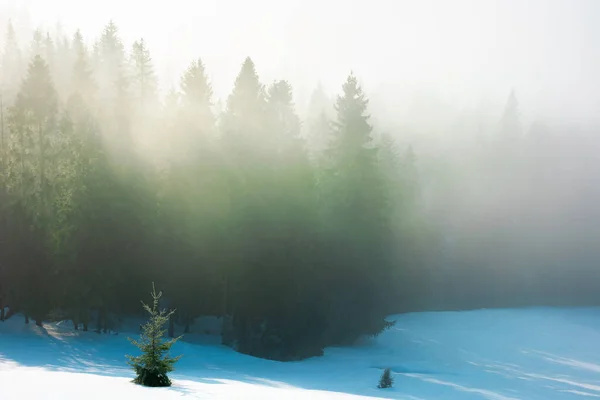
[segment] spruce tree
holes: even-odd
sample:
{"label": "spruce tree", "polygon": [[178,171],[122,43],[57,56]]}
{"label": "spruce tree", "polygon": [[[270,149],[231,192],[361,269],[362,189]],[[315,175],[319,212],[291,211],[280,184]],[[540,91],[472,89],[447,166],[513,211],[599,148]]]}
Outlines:
{"label": "spruce tree", "polygon": [[322,162],[325,150],[329,147],[331,139],[332,127],[330,121],[334,111],[333,106],[333,102],[326,94],[323,87],[320,82],[317,87],[313,92],[310,99],[305,123],[303,127],[305,137],[307,141],[307,146],[310,156],[314,163],[318,164]]}
{"label": "spruce tree", "polygon": [[182,336],[169,340],[163,340],[166,332],[164,328],[174,311],[159,310],[159,301],[163,292],[156,293],[153,282],[151,294],[153,300],[152,307],[142,302],[144,308],[150,316],[148,321],[142,328],[142,333],[139,341],[129,338],[130,342],[141,350],[142,354],[138,356],[127,355],[130,364],[133,368],[136,374],[134,381],[137,384],[152,387],[162,387],[171,386],[171,381],[167,374],[174,370],[174,365],[182,356],[172,357],[168,354],[171,348]]}
{"label": "spruce tree", "polygon": [[118,139],[125,142],[129,139],[128,118],[128,82],[125,69],[125,50],[116,25],[112,20],[105,27],[101,36],[95,45],[94,51],[93,66],[98,88],[98,97],[104,130],[112,133]]}
{"label": "spruce tree", "polygon": [[73,62],[71,78],[71,90],[69,94],[72,96],[75,95],[79,97],[85,102],[88,107],[92,105],[92,101],[97,88],[93,75],[88,53],[81,33],[78,29],[72,39]]}
{"label": "spruce tree", "polygon": [[141,110],[145,110],[148,107],[154,105],[157,87],[157,79],[154,70],[153,62],[151,57],[150,52],[144,39],[143,38],[133,43],[130,58],[130,88],[133,99]]}
{"label": "spruce tree", "polygon": [[224,270],[227,276],[224,291],[228,310],[240,317],[241,310],[232,310],[229,304],[237,303],[240,308],[251,305],[232,298],[232,292],[227,289],[228,284],[245,286],[244,274],[247,269],[244,252],[252,247],[254,239],[248,230],[259,214],[256,209],[260,206],[263,187],[260,183],[264,174],[265,166],[270,168],[269,157],[261,157],[261,146],[267,143],[261,142],[265,127],[265,108],[266,102],[264,88],[260,81],[252,60],[248,56],[245,60],[235,81],[233,90],[227,99],[226,110],[222,118],[221,131],[221,146],[230,156],[224,178],[227,193],[231,206],[230,217],[224,224],[224,230],[228,231],[229,243],[232,249],[226,253],[231,254],[225,261],[226,266]]}
{"label": "spruce tree", "polygon": [[206,74],[205,67],[201,59],[193,61],[185,72],[181,79],[180,87],[184,104],[197,110],[201,119],[208,118],[213,119],[214,117],[211,109],[213,92],[211,85]]}
{"label": "spruce tree", "polygon": [[[213,111],[213,92],[212,87],[206,74],[204,65],[200,59],[192,62],[181,78],[180,82],[181,98],[181,109],[184,129],[195,145],[200,145],[200,150],[196,146],[192,146],[195,152],[202,151],[202,146],[205,150],[209,144],[214,144],[216,123],[216,118]],[[196,157],[200,156],[196,153]]]}
{"label": "spruce tree", "polygon": [[121,74],[121,70],[124,66],[125,54],[125,49],[119,34],[118,28],[114,22],[110,21],[105,27],[102,34],[95,47],[95,66],[98,72],[103,88],[106,83],[106,90],[114,89],[114,85]]}
{"label": "spruce tree", "polygon": [[[321,182],[322,194],[333,256],[330,262],[331,295],[332,341],[352,340],[358,335],[366,332],[377,333],[385,327],[384,312],[381,306],[380,282],[386,282],[390,275],[390,214],[384,179],[379,163],[378,149],[373,140],[372,129],[367,111],[368,101],[355,76],[351,74],[342,87],[343,93],[337,98],[336,105],[337,116],[334,126],[333,139],[327,152],[327,169]],[[344,287],[336,278],[344,275],[347,283]],[[344,309],[355,310],[352,316],[345,313]]]}
{"label": "spruce tree", "polygon": [[[205,72],[203,63],[199,59],[193,61],[181,77],[179,90],[170,94],[166,112],[170,129],[170,137],[165,147],[169,150],[167,154],[168,163],[161,186],[161,196],[164,200],[161,205],[161,213],[168,216],[168,222],[162,225],[163,242],[168,243],[170,259],[175,261],[190,279],[184,282],[168,279],[167,283],[169,290],[173,295],[169,299],[179,311],[179,315],[187,330],[194,318],[213,309],[218,300],[206,301],[201,304],[195,301],[192,286],[205,293],[213,293],[220,288],[222,269],[217,272],[210,267],[217,264],[216,251],[218,241],[215,237],[225,219],[223,214],[224,194],[222,172],[223,159],[216,150],[218,145],[214,115],[212,109],[212,89]],[[191,255],[185,250],[186,245],[180,237],[184,237],[191,242],[206,244],[203,251],[195,249]]]}
{"label": "spruce tree", "polygon": [[50,73],[53,77],[57,76],[58,68],[56,62],[56,51],[55,44],[51,37],[49,32],[47,32],[43,44],[43,51],[44,49],[43,57],[48,65]]}
{"label": "spruce tree", "polygon": [[[7,189],[13,200],[14,214],[23,217],[22,224],[29,227],[20,232],[27,237],[20,237],[20,242],[32,248],[25,257],[26,266],[22,267],[20,281],[34,296],[24,296],[23,307],[35,320],[39,326],[49,307],[49,294],[52,288],[49,278],[53,275],[52,266],[52,256],[49,250],[49,241],[53,235],[51,229],[55,208],[55,198],[54,179],[58,170],[57,143],[58,127],[57,123],[58,103],[57,96],[47,65],[38,54],[30,63],[26,77],[23,81],[14,106],[11,110],[8,120],[11,133],[7,164],[8,172]],[[19,238],[19,233],[15,233],[15,238]]]}
{"label": "spruce tree", "polygon": [[510,142],[514,145],[516,140],[520,139],[522,132],[517,98],[514,90],[512,90],[509,95],[500,123],[500,130],[499,134],[501,140]]}
{"label": "spruce tree", "polygon": [[391,388],[393,385],[393,377],[391,376],[391,372],[390,368],[386,368],[383,373],[380,379],[378,386],[379,389]]}
{"label": "spruce tree", "polygon": [[266,99],[264,87],[260,82],[254,63],[248,56],[242,65],[241,69],[235,81],[233,90],[227,100],[227,107],[224,118],[224,134],[228,136],[233,135],[240,135],[249,136],[254,138],[262,132],[264,127],[264,123]]}
{"label": "spruce tree", "polygon": [[[317,198],[314,172],[307,153],[306,142],[301,136],[301,123],[295,109],[291,84],[285,81],[277,81],[269,87],[267,101],[269,139],[272,143],[272,157],[273,172],[271,177],[269,211],[272,231],[270,243],[262,245],[267,249],[269,269],[262,270],[262,276],[268,276],[273,284],[263,285],[265,301],[261,308],[273,310],[268,320],[269,326],[267,349],[264,355],[284,360],[296,359],[322,354],[323,313],[318,304],[321,299],[314,289],[322,283],[322,270],[316,250],[319,244],[318,215]],[[273,297],[280,299],[276,305],[272,304]]]}
{"label": "spruce tree", "polygon": [[[0,202],[0,253],[6,253],[6,249],[8,232],[7,227],[7,214],[9,210],[5,184],[6,180],[6,168],[5,170],[6,154],[5,127],[4,112],[4,96],[0,90]],[[8,276],[7,271],[8,270],[6,257],[0,257],[0,322],[5,320],[6,289]]]}
{"label": "spruce tree", "polygon": [[0,59],[0,90],[2,90],[4,97],[3,101],[6,108],[8,104],[12,104],[18,90],[24,70],[22,55],[18,45],[15,31],[12,22],[10,19],[7,25],[4,47]]}
{"label": "spruce tree", "polygon": [[[57,91],[61,100],[66,101],[71,93],[72,89],[70,84],[73,67],[75,60],[75,53],[71,48],[71,41],[67,36],[60,33],[55,37],[54,66],[53,78],[56,84]],[[57,30],[59,33],[61,30]]]}
{"label": "spruce tree", "polygon": [[42,32],[40,28],[37,28],[33,33],[32,39],[30,43],[29,54],[29,58],[32,59],[38,56],[45,57],[44,44],[44,37]]}

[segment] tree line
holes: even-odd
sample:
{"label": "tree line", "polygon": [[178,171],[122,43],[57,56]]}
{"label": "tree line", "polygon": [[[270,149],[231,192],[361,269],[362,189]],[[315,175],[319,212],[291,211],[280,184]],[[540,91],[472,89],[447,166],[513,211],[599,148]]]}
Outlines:
{"label": "tree line", "polygon": [[163,291],[170,307],[178,309],[173,318],[188,330],[196,317],[210,315],[223,318],[223,342],[243,353],[277,360],[292,360],[320,354],[325,346],[351,342],[361,335],[376,335],[388,325],[384,317],[398,308],[397,302],[424,285],[417,273],[425,252],[427,232],[419,216],[419,187],[415,153],[374,128],[369,120],[368,99],[355,75],[348,75],[332,105],[318,90],[313,97],[310,113],[304,120],[296,113],[291,85],[284,79],[263,85],[251,58],[245,58],[223,111],[218,110],[202,59],[193,60],[181,77],[179,86],[161,98],[150,52],[143,38],[126,51],[116,25],[110,22],[89,48],[79,31],[71,39],[36,30],[27,49],[19,48],[12,25],[8,26],[0,67],[1,96],[0,117],[0,319],[4,319],[4,305],[39,324],[56,312],[73,321],[75,329],[106,331],[114,328],[118,317],[138,311],[138,305],[152,281]]}

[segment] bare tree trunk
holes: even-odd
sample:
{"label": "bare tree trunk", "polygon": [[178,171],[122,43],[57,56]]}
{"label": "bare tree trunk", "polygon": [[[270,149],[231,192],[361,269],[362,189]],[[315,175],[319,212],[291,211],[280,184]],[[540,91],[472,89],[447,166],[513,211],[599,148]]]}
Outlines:
{"label": "bare tree trunk", "polygon": [[40,149],[40,156],[39,163],[40,185],[41,213],[42,221],[41,219],[42,232],[44,235],[47,221],[47,191],[46,184],[47,186],[45,171],[46,173],[46,145],[43,132],[42,125],[41,123],[38,123],[38,137]]}
{"label": "bare tree trunk", "polygon": [[36,318],[35,321],[35,325],[41,327],[43,326],[42,320],[40,318]]}
{"label": "bare tree trunk", "polygon": [[103,307],[100,309],[99,316],[99,333],[101,332],[105,334],[108,333],[108,313],[107,308]]}
{"label": "bare tree trunk", "polygon": [[184,319],[185,327],[184,329],[184,333],[190,333],[190,325],[191,319],[188,313],[185,313]]}
{"label": "bare tree trunk", "polygon": [[4,115],[4,109],[3,96],[1,92],[0,95],[0,150],[2,172],[3,174],[5,170],[5,138]]}
{"label": "bare tree trunk", "polygon": [[223,284],[222,311],[221,312],[222,316],[221,321],[221,343],[227,346],[231,346],[233,342],[233,320],[232,316],[228,312],[229,305],[228,284],[228,277],[224,275]]}
{"label": "bare tree trunk", "polygon": [[[5,170],[5,142],[4,119],[4,110],[3,95],[0,91],[0,143],[1,173],[4,174]],[[0,321],[5,321],[5,314],[4,303],[2,297],[2,293],[0,293]],[[4,223],[4,217],[0,222]]]}
{"label": "bare tree trunk", "polygon": [[86,332],[88,331],[88,324],[90,315],[89,314],[89,310],[86,309],[83,313],[82,318],[83,331]]}
{"label": "bare tree trunk", "polygon": [[223,290],[222,305],[222,309],[221,313],[223,318],[228,312],[228,277],[224,275],[223,284]]}
{"label": "bare tree trunk", "polygon": [[172,314],[169,319],[169,323],[168,334],[170,338],[174,338],[174,318]]}
{"label": "bare tree trunk", "polygon": [[102,310],[100,309],[98,310],[96,326],[95,332],[97,333],[101,333],[102,321]]}
{"label": "bare tree trunk", "polygon": [[29,318],[27,314],[25,316],[25,324],[29,324]]}

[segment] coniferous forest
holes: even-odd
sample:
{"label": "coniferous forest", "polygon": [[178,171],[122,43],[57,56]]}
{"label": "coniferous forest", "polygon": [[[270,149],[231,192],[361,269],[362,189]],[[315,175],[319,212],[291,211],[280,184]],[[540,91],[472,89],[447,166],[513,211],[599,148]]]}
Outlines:
{"label": "coniferous forest", "polygon": [[[501,197],[506,208],[494,214],[500,218],[485,222],[485,211],[453,215],[455,226],[463,226],[462,235],[453,235],[452,248],[440,228],[424,216],[425,205],[436,205],[436,189],[424,191],[419,168],[420,154],[381,129],[370,118],[369,97],[354,74],[340,77],[338,92],[331,100],[316,91],[306,116],[299,116],[295,108],[293,87],[285,80],[262,82],[251,57],[239,61],[239,71],[230,94],[219,108],[202,58],[191,60],[177,87],[161,95],[150,49],[142,38],[125,49],[117,26],[111,22],[92,41],[78,33],[69,38],[37,30],[27,46],[20,46],[9,22],[0,61],[0,311],[20,312],[37,325],[56,314],[73,321],[74,329],[106,332],[117,327],[120,317],[137,313],[152,281],[164,294],[165,305],[178,311],[171,317],[185,332],[200,315],[222,317],[222,342],[243,353],[278,360],[294,360],[320,354],[325,346],[351,343],[362,335],[376,335],[388,326],[384,317],[392,313],[427,309],[548,304],[561,302],[551,296],[560,279],[556,260],[520,258],[532,241],[510,241],[519,216],[510,208],[526,196],[552,186],[547,173],[553,161],[538,139],[549,129],[540,125],[524,144],[513,134],[518,133],[518,103],[513,93],[499,122],[500,137],[467,156],[472,178],[487,182],[487,195]],[[452,179],[454,168],[426,165],[426,174],[438,174],[438,191]],[[511,259],[537,266],[529,276],[517,274],[509,267]],[[500,192],[515,175],[519,185],[510,196]],[[540,155],[536,170],[527,164],[533,154]],[[533,294],[526,282],[535,281],[542,289]],[[542,206],[534,217],[547,222]],[[546,281],[536,271],[552,271]]]}
{"label": "coniferous forest", "polygon": [[[185,326],[203,314],[223,317],[223,341],[241,352],[262,357],[287,360],[319,354],[324,346],[352,341],[362,334],[378,334],[386,325],[384,320],[397,271],[393,261],[394,246],[404,240],[401,215],[413,206],[412,157],[389,141],[375,139],[369,118],[368,99],[353,74],[341,81],[333,119],[320,112],[307,127],[326,144],[320,151],[309,152],[293,102],[293,88],[284,80],[263,85],[251,57],[241,61],[239,74],[222,113],[215,112],[211,86],[201,59],[193,60],[181,78],[179,87],[159,99],[151,54],[143,38],[125,50],[116,25],[110,22],[90,49],[78,32],[71,38],[57,38],[37,30],[29,49],[20,49],[9,24],[1,71],[9,83],[2,91],[1,258],[1,302],[40,325],[50,313],[62,312],[80,329],[104,331],[114,328],[116,316],[137,312],[152,280],[163,290],[170,307],[177,308],[176,321]],[[136,141],[141,131],[155,143]],[[145,144],[161,150],[141,154]]]}

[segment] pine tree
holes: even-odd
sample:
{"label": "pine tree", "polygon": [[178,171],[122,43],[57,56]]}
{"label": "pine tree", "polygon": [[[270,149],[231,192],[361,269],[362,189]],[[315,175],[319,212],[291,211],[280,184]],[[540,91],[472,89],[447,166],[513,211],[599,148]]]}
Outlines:
{"label": "pine tree", "polygon": [[117,169],[123,170],[133,161],[133,141],[132,128],[133,110],[131,98],[130,78],[125,63],[125,49],[119,34],[118,26],[111,20],[105,27],[101,36],[95,44],[94,49],[93,68],[96,85],[97,109],[99,121],[103,135],[108,138],[107,142],[110,146],[110,154]]}
{"label": "pine tree", "polygon": [[227,100],[227,106],[224,123],[225,133],[227,135],[235,134],[236,135],[242,134],[255,138],[264,130],[264,122],[266,99],[264,87],[260,82],[257,74],[254,62],[247,56],[234,83],[234,88]]}
{"label": "pine tree", "polygon": [[81,33],[78,29],[73,37],[72,44],[72,49],[74,53],[74,61],[72,69],[71,90],[71,95],[76,94],[90,106],[97,88],[94,79],[92,70],[90,65],[89,56]]}
{"label": "pine tree", "polygon": [[[266,223],[270,203],[269,199],[272,188],[273,163],[270,148],[273,140],[264,140],[269,133],[267,119],[265,90],[257,75],[254,63],[250,58],[246,58],[235,81],[233,90],[227,100],[227,109],[223,116],[221,128],[221,145],[230,156],[225,169],[226,173],[223,178],[230,207],[229,219],[224,223],[224,232],[229,239],[228,257],[224,261],[224,304],[223,308],[232,316],[233,336],[237,342],[239,351],[254,355],[254,338],[258,335],[255,331],[261,322],[255,320],[251,323],[248,319],[261,307],[259,303],[265,299],[265,292],[259,292],[255,281],[262,278],[260,270],[264,267],[263,250],[267,241],[259,238],[254,235],[256,227]],[[266,238],[272,231],[264,224]],[[249,253],[253,257],[248,260]],[[246,297],[252,301],[244,301]]]}
{"label": "pine tree", "polygon": [[51,37],[49,32],[47,32],[43,44],[43,48],[44,52],[43,57],[48,65],[50,72],[51,76],[56,76],[57,74],[56,54],[55,44]]}
{"label": "pine tree", "polygon": [[181,79],[180,88],[181,86],[182,97],[185,103],[194,108],[202,107],[204,111],[212,105],[212,101],[213,91],[206,74],[205,67],[201,59],[193,61],[185,72]]}
{"label": "pine tree", "polygon": [[502,151],[506,148],[516,147],[518,142],[522,136],[522,129],[519,110],[518,103],[515,91],[513,89],[509,96],[500,122],[499,137],[500,144],[503,148]]}
{"label": "pine tree", "polygon": [[392,375],[391,377],[391,372],[390,368],[386,368],[383,373],[380,379],[378,386],[378,388],[383,389],[392,387],[394,381]]}
{"label": "pine tree", "polygon": [[[275,284],[266,283],[262,286],[264,301],[260,309],[271,309],[271,314],[266,321],[265,341],[262,356],[285,360],[297,359],[322,354],[323,313],[318,305],[320,298],[313,288],[319,287],[322,281],[322,273],[316,251],[319,241],[317,197],[314,174],[307,152],[305,140],[301,136],[301,123],[295,109],[291,84],[285,81],[276,81],[269,87],[267,101],[269,140],[272,144],[271,162],[274,167],[270,179],[270,193],[269,198],[270,241],[261,245],[267,249],[268,258],[263,262],[271,268],[264,268],[258,278]],[[275,306],[271,303],[274,297],[280,299]]]}
{"label": "pine tree", "polygon": [[0,178],[2,183],[1,185],[4,190],[5,179],[6,177],[6,166],[7,144],[7,133],[5,125],[5,97],[4,93],[0,89]]}
{"label": "pine tree", "polygon": [[[166,147],[170,150],[168,154],[168,167],[165,172],[161,187],[161,195],[164,200],[161,205],[161,212],[168,216],[169,222],[162,224],[163,241],[168,244],[171,260],[175,260],[186,275],[193,278],[185,282],[169,279],[167,283],[169,290],[173,294],[170,300],[180,311],[179,315],[187,330],[194,318],[209,310],[214,310],[218,300],[211,300],[200,304],[194,301],[190,284],[207,293],[212,292],[220,285],[220,271],[212,270],[209,265],[217,265],[216,252],[208,249],[217,248],[215,236],[224,220],[223,212],[225,200],[222,175],[223,171],[223,158],[219,157],[215,121],[212,109],[212,90],[201,60],[194,60],[181,77],[179,91],[169,95],[168,123],[171,127]],[[182,256],[186,251],[184,242],[175,238],[187,237],[191,242],[204,243],[207,247],[202,251],[194,251],[192,256]]]}
{"label": "pine tree", "polygon": [[312,120],[319,117],[321,114],[326,113],[324,114],[330,117],[333,111],[333,104],[332,100],[328,97],[322,84],[319,82],[317,86],[311,95],[309,102],[307,120]]}
{"label": "pine tree", "polygon": [[20,283],[36,296],[22,298],[23,307],[35,320],[39,326],[49,307],[50,279],[52,275],[52,255],[48,244],[52,234],[50,229],[54,212],[54,188],[53,181],[57,171],[56,145],[58,101],[48,67],[44,60],[38,55],[31,62],[15,103],[9,115],[11,138],[7,163],[9,177],[7,181],[9,194],[13,196],[14,213],[24,219],[20,222],[29,227],[20,233],[15,233],[15,238],[20,238],[21,243],[32,248],[27,254],[26,266],[22,268]]}
{"label": "pine tree", "polygon": [[[356,335],[367,332],[379,333],[385,326],[379,283],[387,281],[390,275],[390,214],[384,179],[379,163],[378,150],[373,141],[367,108],[368,102],[355,76],[351,74],[342,87],[343,92],[336,100],[337,119],[334,124],[334,136],[327,154],[327,169],[320,183],[331,244],[333,258],[330,262],[331,295],[332,341],[352,340]],[[343,309],[353,309],[355,313],[352,318],[344,317]],[[335,277],[343,275],[350,286],[342,286]]]}
{"label": "pine tree", "polygon": [[155,99],[157,87],[157,79],[155,75],[154,68],[150,52],[143,38],[138,41],[134,41],[131,52],[130,67],[131,72],[130,85],[131,93],[135,102],[142,109],[152,105]]}
{"label": "pine tree", "polygon": [[[5,131],[4,108],[4,96],[0,90],[0,202],[0,252],[7,253],[6,249],[8,232],[7,225],[8,201],[5,184],[6,176],[6,148]],[[0,322],[5,320],[6,287],[8,278],[6,261],[6,257],[0,257]]]}
{"label": "pine tree", "polygon": [[[73,65],[75,62],[76,56],[75,52],[71,50],[71,42],[68,37],[58,33],[55,39],[54,64],[53,76],[59,96],[62,101],[66,101],[71,94],[72,88],[70,84],[73,70]],[[57,28],[57,32],[61,32],[61,30]]]}
{"label": "pine tree", "polygon": [[332,138],[332,132],[331,119],[333,112],[333,103],[326,94],[322,85],[320,83],[311,96],[308,108],[308,113],[306,118],[306,122],[304,126],[304,134],[306,138],[309,152],[312,159],[316,164],[320,164],[323,160],[323,156],[326,150],[330,146]]}
{"label": "pine tree", "polygon": [[216,120],[214,113],[212,109],[213,105],[212,99],[213,95],[213,90],[206,74],[205,67],[201,60],[199,59],[192,62],[182,77],[180,83],[182,104],[185,118],[189,128],[196,131],[193,135],[200,135],[205,136],[213,134],[215,128]]}
{"label": "pine tree", "polygon": [[129,363],[133,368],[136,374],[135,383],[145,386],[154,387],[162,387],[171,386],[171,381],[167,374],[174,370],[174,365],[182,356],[171,357],[168,353],[173,345],[181,338],[181,336],[170,340],[164,340],[163,338],[166,332],[164,328],[174,311],[159,310],[159,300],[162,296],[162,292],[156,293],[153,283],[151,295],[153,299],[153,308],[142,302],[144,308],[150,316],[149,320],[142,328],[142,333],[139,341],[129,339],[131,343],[140,349],[142,353],[140,356],[127,356]]}
{"label": "pine tree", "polygon": [[34,31],[32,39],[30,45],[30,49],[29,56],[31,60],[37,56],[45,57],[44,44],[44,39],[42,31],[39,28]]}
{"label": "pine tree", "polygon": [[277,153],[285,152],[289,147],[302,146],[300,140],[301,122],[295,111],[292,95],[292,87],[287,81],[279,81],[272,84],[268,91],[267,102],[269,115],[272,126],[270,127],[273,135],[272,139]]}
{"label": "pine tree", "polygon": [[[392,296],[389,301],[392,304],[401,304],[405,306],[414,306],[414,300],[422,290],[423,260],[426,252],[431,252],[427,242],[425,222],[419,208],[419,186],[416,159],[412,146],[408,146],[404,152],[399,149],[393,137],[388,134],[383,134],[379,146],[379,153],[382,172],[385,178],[386,195],[389,202],[391,232],[392,256],[398,267],[394,268],[392,279],[388,279],[388,290]],[[381,288],[385,287],[387,283],[382,283]]]}
{"label": "pine tree", "polygon": [[74,85],[74,91],[67,102],[65,113],[61,122],[66,153],[70,155],[63,169],[61,183],[69,195],[64,197],[63,210],[60,230],[64,239],[62,264],[64,276],[60,279],[65,288],[64,303],[74,322],[76,329],[82,324],[84,332],[88,330],[90,319],[90,309],[97,303],[106,303],[103,297],[105,291],[99,291],[99,282],[106,283],[110,280],[112,285],[117,280],[111,268],[106,266],[113,263],[102,261],[110,251],[111,237],[108,226],[103,222],[115,211],[106,200],[114,188],[111,184],[109,168],[98,128],[98,122],[92,115],[93,80],[88,73],[86,59],[82,57],[73,66],[73,80],[82,83]]}
{"label": "pine tree", "polygon": [[0,60],[0,89],[4,95],[5,108],[8,104],[12,104],[14,98],[18,90],[18,86],[23,76],[23,64],[22,55],[18,45],[15,31],[11,20],[9,20],[6,30],[4,49],[3,49]]}
{"label": "pine tree", "polygon": [[40,222],[44,220],[47,214],[44,210],[48,207],[48,197],[50,189],[48,182],[49,177],[52,173],[50,169],[53,137],[56,132],[58,105],[57,95],[50,74],[48,66],[39,55],[34,57],[29,67],[26,78],[23,82],[14,107],[12,111],[11,119],[13,127],[12,131],[16,132],[15,139],[19,140],[19,148],[14,150],[20,152],[21,170],[21,185],[30,185],[26,188],[21,186],[23,193],[35,193],[34,197],[38,202],[38,209],[34,214],[41,218]]}
{"label": "pine tree", "polygon": [[[94,48],[94,70],[96,73],[97,84],[100,89],[99,94],[100,104],[111,104],[118,110],[123,107],[119,102],[123,99],[122,91],[127,88],[127,82],[124,69],[125,53],[124,46],[121,40],[117,26],[112,20],[105,27],[101,36]],[[113,109],[105,109],[106,116],[114,116],[115,110]]]}

